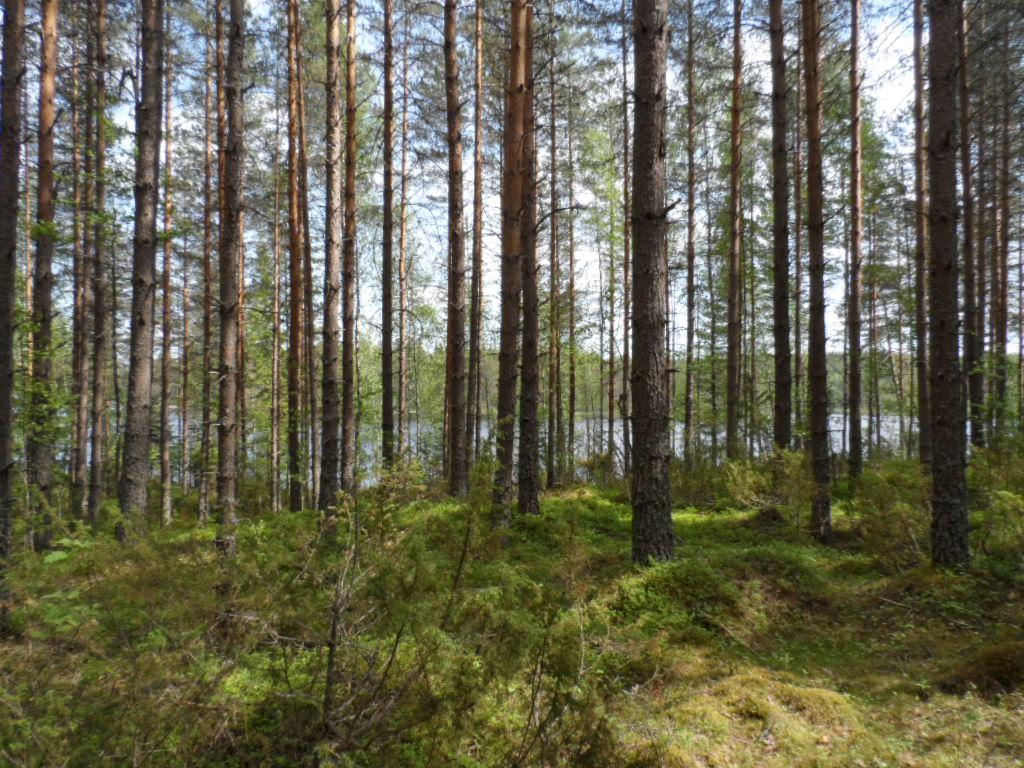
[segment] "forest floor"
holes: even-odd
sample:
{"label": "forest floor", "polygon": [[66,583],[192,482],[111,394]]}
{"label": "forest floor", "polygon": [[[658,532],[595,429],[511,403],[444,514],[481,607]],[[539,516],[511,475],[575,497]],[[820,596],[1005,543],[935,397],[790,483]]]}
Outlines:
{"label": "forest floor", "polygon": [[[68,534],[48,555],[20,555],[7,576],[8,628],[0,643],[0,764],[15,766],[99,765],[544,766],[850,766],[991,767],[1024,765],[1024,580],[1019,565],[977,568],[966,576],[892,567],[864,547],[855,518],[838,505],[836,544],[817,545],[776,514],[746,510],[676,511],[680,558],[642,571],[630,566],[630,515],[620,493],[580,487],[547,495],[540,517],[518,520],[501,539],[487,532],[485,505],[386,495],[361,505],[365,545],[358,555],[345,526],[305,512],[262,517],[239,525],[237,554],[226,562],[213,546],[214,530],[183,521],[124,546],[101,534]],[[336,620],[333,704],[325,726],[323,701],[332,618]]]}

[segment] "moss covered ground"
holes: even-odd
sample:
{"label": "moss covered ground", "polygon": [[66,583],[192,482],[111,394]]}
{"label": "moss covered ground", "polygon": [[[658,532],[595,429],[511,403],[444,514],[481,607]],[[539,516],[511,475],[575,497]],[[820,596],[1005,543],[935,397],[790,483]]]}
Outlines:
{"label": "moss covered ground", "polygon": [[854,503],[836,505],[837,541],[829,547],[814,543],[783,515],[755,509],[676,510],[680,558],[640,571],[629,564],[629,508],[619,492],[576,487],[546,495],[541,516],[519,520],[502,536],[490,533],[483,491],[463,505],[432,497],[427,487],[402,481],[369,497],[337,519],[293,512],[242,521],[236,556],[226,561],[214,545],[216,531],[185,520],[122,545],[104,533],[70,532],[47,555],[18,554],[6,578],[7,627],[0,643],[0,764],[15,766],[630,766],[901,766],[977,768],[1024,765],[1024,584],[1019,557],[980,558],[971,574],[945,574],[871,549],[871,529]]}

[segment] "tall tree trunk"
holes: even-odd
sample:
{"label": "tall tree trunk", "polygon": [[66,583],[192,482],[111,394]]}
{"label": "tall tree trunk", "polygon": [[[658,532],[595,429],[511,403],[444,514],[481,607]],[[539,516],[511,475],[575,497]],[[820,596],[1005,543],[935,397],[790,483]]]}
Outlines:
{"label": "tall tree trunk", "polygon": [[[160,503],[162,524],[169,525],[172,519],[172,502],[170,405],[171,371],[171,276],[173,252],[173,185],[172,99],[173,73],[172,53],[168,49],[165,68],[164,117],[164,186],[162,287],[160,398],[160,422]],[[169,27],[169,15],[167,21]]]}
{"label": "tall tree trunk", "polygon": [[522,284],[522,223],[524,210],[524,115],[526,103],[526,86],[527,6],[525,0],[511,0],[509,69],[503,143],[502,222],[501,239],[501,306],[497,416],[495,427],[496,464],[493,491],[492,526],[506,526],[510,520],[515,416],[519,359],[518,346]]}
{"label": "tall tree trunk", "polygon": [[381,424],[382,432],[382,454],[384,465],[389,468],[394,462],[395,429],[394,424],[393,323],[393,283],[394,207],[393,157],[394,151],[394,68],[393,58],[394,8],[393,0],[384,0],[384,155],[383,188],[382,298],[382,350],[381,354],[382,404]]}
{"label": "tall tree trunk", "polygon": [[929,272],[926,247],[927,229],[926,168],[924,122],[924,68],[923,35],[924,29],[923,0],[913,0],[913,26],[914,40],[913,49],[915,86],[914,107],[915,146],[914,151],[915,181],[915,304],[916,308],[915,321],[918,391],[919,433],[919,453],[921,461],[926,464],[931,460],[931,427],[928,415],[930,411],[928,360],[928,318],[926,312],[928,297],[927,279]]}
{"label": "tall tree trunk", "polygon": [[481,362],[482,348],[483,301],[483,151],[484,146],[483,125],[483,0],[475,0],[474,25],[475,74],[474,83],[474,131],[472,253],[472,273],[470,295],[470,329],[467,406],[467,453],[472,448],[472,458],[476,460],[480,449],[480,430],[481,416],[480,407],[482,368]]}
{"label": "tall tree trunk", "polygon": [[971,444],[980,447],[983,443],[984,430],[982,426],[983,382],[980,366],[977,299],[978,289],[974,262],[975,227],[973,173],[973,165],[971,147],[971,124],[969,63],[968,52],[968,24],[964,10],[964,0],[958,2],[958,27],[957,34],[959,69],[959,83],[960,153],[962,185],[964,302],[963,319],[963,366],[967,377],[969,433]]}
{"label": "tall tree trunk", "polygon": [[316,359],[314,347],[314,318],[311,230],[309,213],[307,140],[308,134],[306,126],[305,67],[302,58],[303,45],[301,35],[303,27],[300,12],[296,9],[296,18],[299,22],[296,34],[296,59],[298,102],[298,138],[299,184],[301,207],[303,294],[302,333],[302,354],[305,375],[304,384],[307,399],[306,424],[303,432],[304,442],[308,447],[307,463],[302,471],[310,473],[309,502],[313,506],[319,499],[320,471],[320,454],[318,396],[316,388]]}
{"label": "tall tree trunk", "polygon": [[220,378],[219,397],[217,502],[220,524],[230,529],[236,523],[237,513],[238,379],[236,367],[238,363],[239,303],[239,267],[242,245],[242,226],[244,147],[243,75],[245,30],[244,23],[245,0],[229,0],[228,58],[226,72],[225,97],[227,116],[224,187],[223,191],[225,218],[222,222],[219,246],[220,298]]}
{"label": "tall tree trunk", "polygon": [[342,357],[342,430],[341,489],[351,494],[355,489],[356,451],[355,376],[356,277],[356,174],[357,154],[356,103],[357,9],[356,0],[347,0],[347,31],[345,88],[346,108],[345,185],[344,183],[345,220],[343,250],[342,304],[343,326]]}
{"label": "tall tree trunk", "polygon": [[31,330],[32,348],[30,375],[29,418],[26,422],[26,473],[34,518],[32,522],[33,546],[37,549],[48,549],[52,535],[52,493],[55,431],[55,411],[52,392],[53,259],[57,237],[55,220],[56,196],[54,165],[54,143],[56,123],[55,107],[59,0],[43,0],[42,5],[39,87],[36,225],[33,233],[36,243],[32,274]]}
{"label": "tall tree trunk", "polygon": [[1011,57],[1009,22],[1005,20],[1003,24],[1000,64],[1001,71],[998,186],[996,193],[998,197],[998,217],[996,257],[997,268],[993,269],[994,325],[993,341],[994,353],[994,424],[993,433],[996,438],[1004,437],[1007,406],[1007,391],[1008,369],[1007,351],[1009,316],[1009,244],[1010,240],[1011,152],[1010,130],[1012,89],[1010,77]]}
{"label": "tall tree trunk", "polygon": [[407,231],[408,133],[408,99],[409,95],[408,72],[409,12],[404,8],[404,31],[402,49],[402,90],[401,157],[399,246],[398,276],[399,280],[399,352],[398,375],[398,453],[405,457],[409,447],[409,438],[407,427],[409,416],[408,367],[408,309],[409,303],[408,284]]}
{"label": "tall tree trunk", "polygon": [[928,216],[930,293],[929,297],[930,333],[931,418],[934,441],[931,459],[932,481],[932,561],[938,567],[965,568],[969,563],[964,444],[958,333],[958,282],[956,224],[957,208],[956,148],[957,144],[957,0],[928,0],[929,34],[928,81],[930,99],[928,129],[928,158],[930,201]]}
{"label": "tall tree trunk", "polygon": [[[794,197],[794,310],[793,314],[794,336],[794,421],[797,432],[795,442],[800,444],[803,440],[802,430],[804,426],[803,407],[806,395],[804,388],[803,327],[803,284],[804,280],[803,251],[803,191],[802,142],[801,121],[799,117],[801,110],[802,73],[800,47],[796,57],[797,68],[794,112],[799,116],[794,122],[793,183]],[[802,43],[802,31],[799,37]]]}
{"label": "tall tree trunk", "polygon": [[[210,36],[206,34],[204,58],[204,103],[203,122],[204,144],[203,169],[203,230],[202,367],[200,458],[200,497],[198,515],[200,522],[209,521],[210,509],[212,436],[213,339],[213,206],[213,148],[212,103],[213,93],[212,72],[214,63]],[[215,10],[219,19],[220,9],[219,0],[214,0]]]}
{"label": "tall tree trunk", "polygon": [[[0,86],[0,327],[13,329],[15,322],[19,186],[20,178],[19,157],[22,115],[21,111],[20,86],[24,73],[24,58],[25,6],[23,0],[7,0],[4,13],[3,34],[2,82]],[[15,469],[13,453],[14,332],[5,332],[0,335],[0,557],[5,558],[10,554],[14,501],[13,492]]]}
{"label": "tall tree trunk", "polygon": [[[86,61],[82,62],[81,43],[73,46],[71,110],[72,116],[72,190],[73,212],[72,258],[73,292],[71,389],[74,406],[71,454],[71,514],[83,519],[87,511],[87,482],[90,362],[88,352],[91,295],[89,249],[92,240],[88,225],[92,171],[91,148],[92,133],[90,84],[87,76],[92,64],[92,38],[85,11],[89,4],[83,3],[75,24],[81,24],[86,38]],[[85,80],[84,95],[82,86],[83,76]]]}
{"label": "tall tree trunk", "polygon": [[299,181],[300,165],[298,54],[298,33],[299,17],[297,0],[288,0],[288,207],[289,231],[289,333],[287,367],[287,405],[288,477],[289,507],[291,511],[301,510],[303,503],[303,461],[301,453],[302,416],[301,412],[302,330],[304,283],[302,264],[303,253],[300,185]]}
{"label": "tall tree trunk", "polygon": [[568,97],[566,131],[568,170],[568,279],[567,293],[569,366],[568,374],[567,453],[567,472],[573,480],[576,476],[576,422],[577,400],[576,297],[575,234],[575,207],[574,122],[573,97],[571,92]]}
{"label": "tall tree trunk", "polygon": [[859,65],[861,0],[851,0],[851,57],[849,74],[851,107],[850,144],[850,269],[848,291],[847,322],[849,353],[849,370],[848,393],[850,426],[849,445],[849,471],[852,478],[860,477],[863,465],[863,451],[861,405],[861,382],[862,376],[861,331],[862,247],[862,173],[860,76]]}
{"label": "tall tree trunk", "polygon": [[634,190],[631,215],[635,225],[633,292],[636,301],[631,328],[635,343],[633,378],[633,409],[636,431],[636,457],[633,488],[632,559],[639,563],[671,558],[675,547],[670,487],[670,421],[666,347],[667,313],[666,293],[667,265],[663,252],[667,234],[666,177],[665,173],[666,75],[668,44],[668,0],[636,0],[634,30],[634,93],[635,97]]}
{"label": "tall tree trunk", "polygon": [[773,436],[776,447],[788,450],[792,441],[792,374],[790,340],[789,261],[789,224],[788,213],[789,191],[787,113],[788,90],[786,80],[783,0],[771,0],[769,8],[769,22],[772,75],[772,139],[773,273],[774,390]]}
{"label": "tall tree trunk", "polygon": [[548,365],[547,400],[546,483],[548,488],[554,488],[559,482],[557,460],[562,461],[562,447],[559,442],[561,402],[560,361],[561,348],[559,316],[561,293],[558,232],[557,103],[555,84],[555,70],[557,59],[554,5],[551,1],[551,28],[549,32],[549,52],[548,73],[549,101],[549,279]]}
{"label": "tall tree trunk", "polygon": [[142,68],[141,99],[136,105],[136,130],[134,228],[133,242],[131,327],[129,361],[128,397],[119,485],[119,498],[122,514],[130,521],[146,510],[150,462],[151,387],[153,361],[156,252],[157,242],[156,225],[159,185],[163,72],[163,0],[141,0],[141,64]]}
{"label": "tall tree trunk", "polygon": [[741,36],[742,0],[733,0],[733,40],[730,127],[729,222],[730,241],[729,252],[727,346],[727,390],[726,447],[728,458],[735,461],[740,455],[739,415],[741,392],[741,366],[740,359],[742,339],[741,317],[742,295],[741,255],[742,251],[741,226],[742,209],[740,195],[742,167],[741,103],[742,71],[742,41]]}
{"label": "tall tree trunk", "polygon": [[831,473],[828,422],[829,402],[827,384],[827,359],[825,317],[823,186],[821,125],[822,121],[822,88],[820,66],[821,13],[819,0],[805,0],[802,6],[806,125],[808,149],[807,175],[808,193],[809,283],[810,303],[809,322],[808,376],[810,387],[810,447],[813,476],[816,486],[811,519],[813,535],[822,540],[831,537],[831,502],[830,495]]}
{"label": "tall tree trunk", "polygon": [[105,80],[107,64],[106,25],[106,0],[95,0],[92,10],[94,27],[93,96],[94,144],[92,150],[94,169],[92,256],[93,262],[92,273],[93,313],[91,403],[92,432],[90,442],[89,491],[87,518],[92,526],[96,525],[105,493],[105,457],[108,428],[107,409],[107,379],[112,347],[113,323],[111,300],[111,275],[107,255],[107,230],[104,223],[106,194],[106,87]]}
{"label": "tall tree trunk", "polygon": [[614,211],[609,211],[608,220],[610,229],[609,233],[608,274],[608,376],[607,399],[607,460],[605,481],[609,480],[615,469],[616,444],[615,435],[615,349],[616,335],[615,326],[616,292],[615,253],[613,244],[615,240],[614,231],[616,223]]}
{"label": "tall tree trunk", "polygon": [[521,223],[522,257],[521,261],[522,283],[522,354],[520,391],[518,489],[519,513],[523,515],[540,514],[539,495],[539,431],[538,410],[540,395],[539,348],[539,310],[537,244],[537,154],[535,104],[534,38],[533,31],[534,9],[528,4],[526,12],[526,39],[524,61],[525,79],[525,97],[523,123],[523,211]]}
{"label": "tall tree trunk", "polygon": [[[340,84],[341,74],[341,6],[339,0],[327,0],[325,7],[327,75],[326,90],[326,188],[324,307],[322,354],[322,405],[323,409],[321,463],[318,507],[323,511],[336,504],[340,479],[340,445],[339,326],[341,282],[341,257],[343,229],[341,156],[343,136]],[[389,148],[385,147],[385,162],[389,163]],[[385,0],[385,12],[389,12],[390,0]]]}
{"label": "tall tree trunk", "polygon": [[631,285],[632,225],[631,215],[632,207],[631,200],[630,135],[627,82],[628,30],[630,23],[627,12],[626,0],[622,0],[621,9],[622,34],[621,39],[622,93],[622,109],[623,215],[623,293],[622,304],[623,310],[621,372],[621,387],[619,406],[622,429],[623,465],[624,474],[628,475],[632,470],[630,423],[630,380]]}
{"label": "tall tree trunk", "polygon": [[465,265],[465,238],[463,214],[462,126],[461,103],[457,41],[458,7],[457,0],[444,0],[444,58],[448,159],[448,243],[449,247],[447,341],[449,367],[446,375],[449,395],[448,424],[449,492],[456,496],[464,494],[468,488],[466,421],[465,321],[466,316]]}
{"label": "tall tree trunk", "polygon": [[687,26],[686,49],[686,146],[687,162],[686,261],[687,274],[686,283],[686,339],[684,393],[684,430],[683,441],[684,463],[689,467],[693,465],[694,449],[694,348],[696,313],[696,264],[695,241],[696,209],[696,101],[694,15],[693,0],[687,0],[686,9]]}
{"label": "tall tree trunk", "polygon": [[280,437],[282,404],[281,403],[281,243],[280,220],[281,205],[280,164],[280,127],[279,80],[278,71],[275,66],[274,91],[274,138],[273,171],[274,197],[272,240],[273,264],[272,309],[271,392],[270,473],[271,512],[276,513],[281,510],[281,490],[280,463],[281,441]]}

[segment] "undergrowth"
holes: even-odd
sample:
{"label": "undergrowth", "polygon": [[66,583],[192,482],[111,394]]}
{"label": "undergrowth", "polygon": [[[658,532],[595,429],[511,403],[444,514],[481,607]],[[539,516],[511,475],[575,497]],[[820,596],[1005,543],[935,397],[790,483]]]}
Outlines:
{"label": "undergrowth", "polygon": [[540,516],[519,519],[501,536],[489,530],[489,466],[479,469],[466,502],[444,500],[415,467],[397,470],[359,500],[326,517],[311,512],[258,515],[241,521],[235,557],[225,560],[214,545],[217,530],[183,519],[122,546],[108,532],[67,534],[46,555],[18,554],[7,575],[8,623],[0,645],[0,763],[16,766],[460,766],[467,768],[510,766],[1012,766],[1024,761],[1021,530],[1023,513],[1014,468],[998,468],[991,457],[971,475],[976,568],[967,575],[938,574],[927,567],[927,483],[913,464],[874,465],[836,506],[837,546],[818,546],[802,531],[800,460],[795,456],[692,477],[676,472],[678,559],[638,571],[629,564],[630,513],[621,489],[569,488],[548,494]]}

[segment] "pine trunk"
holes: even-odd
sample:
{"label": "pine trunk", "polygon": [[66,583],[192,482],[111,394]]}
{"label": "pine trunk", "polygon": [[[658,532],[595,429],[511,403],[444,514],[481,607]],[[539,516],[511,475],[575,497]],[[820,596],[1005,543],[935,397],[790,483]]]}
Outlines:
{"label": "pine trunk", "polygon": [[535,75],[533,63],[534,45],[533,26],[534,12],[532,4],[526,8],[526,39],[524,59],[525,81],[525,97],[523,121],[523,211],[521,222],[522,324],[522,352],[519,415],[520,434],[518,464],[518,510],[520,515],[533,515],[540,513],[539,494],[540,489],[539,466],[539,429],[538,412],[540,395],[539,346],[539,310],[537,244],[537,156],[535,102]]}
{"label": "pine trunk", "polygon": [[[20,92],[24,63],[25,3],[21,0],[7,0],[4,13],[3,36],[2,81],[0,85],[0,327],[12,329],[15,324],[19,187],[20,178],[19,159],[22,114]],[[11,536],[14,508],[13,486],[16,469],[13,457],[14,412],[13,403],[15,366],[13,332],[0,333],[0,558],[6,558],[11,552]]]}
{"label": "pine trunk", "polygon": [[741,29],[742,11],[742,0],[733,0],[733,33],[732,74],[730,118],[730,155],[728,224],[730,235],[728,270],[727,335],[726,449],[729,460],[738,460],[740,453],[739,415],[741,394],[742,292],[741,256],[742,252],[741,225],[742,210],[740,196],[742,152],[741,119],[742,55]]}
{"label": "pine trunk", "polygon": [[242,244],[242,225],[244,146],[243,75],[245,30],[244,23],[245,0],[229,0],[228,54],[225,89],[227,128],[223,198],[225,218],[222,222],[219,246],[220,298],[220,377],[219,400],[217,501],[220,524],[230,529],[237,521],[238,401],[237,348],[239,332],[239,267]]}
{"label": "pine trunk", "polygon": [[132,288],[127,405],[119,485],[119,500],[122,514],[131,522],[146,510],[150,461],[151,390],[153,360],[155,285],[157,236],[156,227],[159,190],[159,151],[161,142],[163,69],[163,0],[143,0],[141,4],[141,101],[136,104],[136,128],[134,225],[132,271]]}
{"label": "pine trunk", "polygon": [[964,443],[958,332],[958,274],[956,229],[957,207],[956,147],[958,142],[957,121],[957,0],[930,0],[928,8],[929,34],[928,85],[929,89],[928,158],[930,201],[928,216],[930,293],[928,310],[931,322],[930,344],[931,424],[934,441],[931,459],[932,481],[932,560],[937,567],[965,569],[969,562]]}
{"label": "pine trunk", "polygon": [[447,331],[448,369],[446,374],[448,395],[448,428],[449,492],[456,497],[468,491],[467,445],[466,440],[466,369],[465,332],[466,308],[465,273],[465,237],[463,215],[462,125],[459,68],[457,46],[458,0],[444,0],[444,63],[447,127],[448,169],[448,302]]}
{"label": "pine trunk", "polygon": [[501,307],[497,415],[495,427],[496,465],[493,489],[492,526],[508,526],[511,512],[514,432],[519,359],[518,348],[522,286],[522,235],[524,176],[524,116],[526,100],[526,84],[527,6],[525,0],[511,0],[509,73],[506,97],[503,156],[501,257]]}
{"label": "pine trunk", "polygon": [[355,490],[356,453],[355,372],[356,280],[356,169],[357,160],[356,105],[357,9],[356,0],[347,0],[347,32],[345,88],[346,108],[344,208],[344,229],[342,279],[342,315],[343,319],[342,362],[342,436],[341,459],[341,490],[351,493]]}
{"label": "pine trunk", "polygon": [[820,68],[821,13],[819,0],[806,0],[802,6],[806,127],[808,151],[807,168],[808,199],[809,301],[809,320],[808,377],[810,389],[810,447],[813,477],[817,487],[812,506],[812,533],[818,539],[825,540],[831,537],[831,507],[830,490],[831,478],[830,445],[828,426],[829,410],[825,316],[823,176],[822,161],[822,86]]}
{"label": "pine trunk", "polygon": [[633,409],[636,431],[636,458],[633,483],[632,560],[638,563],[670,559],[675,551],[670,487],[669,400],[666,347],[667,315],[666,291],[667,265],[663,252],[667,235],[666,179],[666,67],[669,37],[667,0],[636,0],[634,31],[634,67],[635,121],[633,165],[635,173],[631,215],[635,224],[633,292],[636,301],[631,328],[635,343],[633,378]]}
{"label": "pine trunk", "polygon": [[[772,75],[772,144],[773,268],[774,393],[773,436],[776,447],[785,450],[792,444],[792,368],[790,342],[789,255],[789,227],[788,210],[789,194],[787,104],[788,92],[786,77],[783,0],[771,0],[769,8],[769,22]],[[687,321],[692,325],[692,317]]]}
{"label": "pine trunk", "polygon": [[[340,477],[340,453],[339,322],[341,298],[341,255],[343,230],[341,156],[343,136],[340,83],[341,75],[341,6],[339,0],[326,0],[325,9],[327,71],[326,94],[326,188],[324,306],[322,338],[322,394],[321,463],[318,508],[325,511],[337,503]],[[385,0],[385,8],[391,3]]]}

